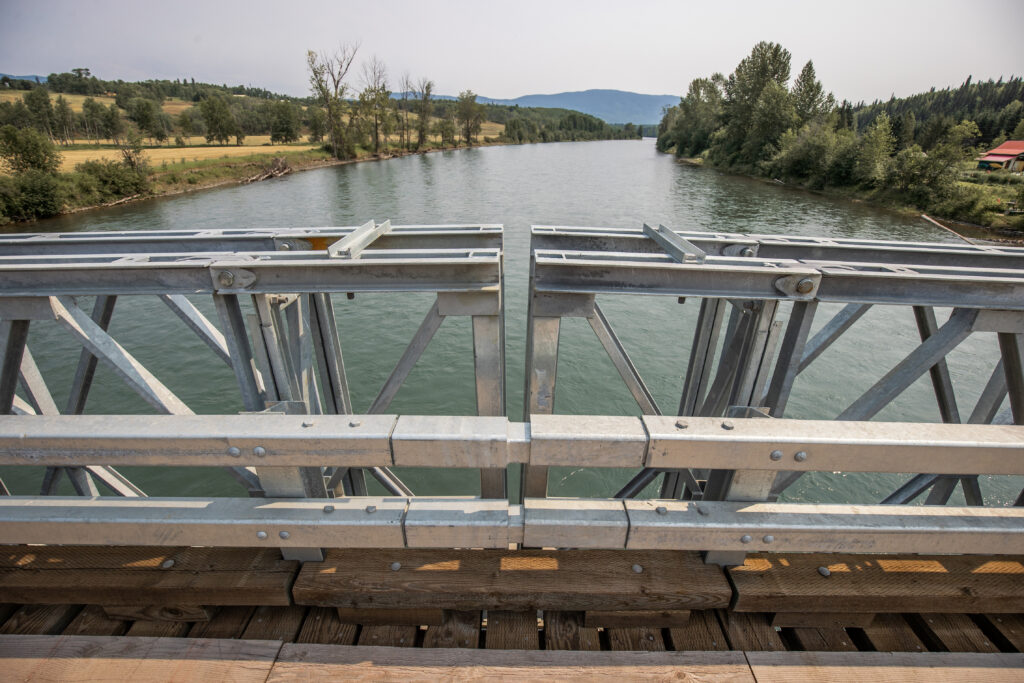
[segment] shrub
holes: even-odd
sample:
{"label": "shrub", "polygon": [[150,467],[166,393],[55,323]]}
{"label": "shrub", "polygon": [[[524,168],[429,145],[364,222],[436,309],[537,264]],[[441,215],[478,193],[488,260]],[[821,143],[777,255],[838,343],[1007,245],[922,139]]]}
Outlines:
{"label": "shrub", "polygon": [[76,174],[80,193],[93,194],[101,201],[107,201],[144,192],[148,187],[148,182],[144,173],[133,169],[123,163],[110,160],[91,160],[76,166]]}
{"label": "shrub", "polygon": [[36,169],[31,169],[18,174],[15,178],[19,192],[19,214],[11,217],[25,220],[35,218],[41,218],[54,216],[61,212],[62,202],[57,178],[52,174]]}

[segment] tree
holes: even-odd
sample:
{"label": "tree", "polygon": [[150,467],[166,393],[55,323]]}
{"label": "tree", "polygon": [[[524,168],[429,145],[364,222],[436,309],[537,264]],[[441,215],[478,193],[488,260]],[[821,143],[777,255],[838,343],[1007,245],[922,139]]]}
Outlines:
{"label": "tree", "polygon": [[212,95],[200,103],[200,110],[206,126],[206,141],[210,143],[216,140],[221,144],[226,144],[232,136],[238,137],[241,132],[226,99],[219,95]]}
{"label": "tree", "polygon": [[125,127],[117,105],[113,103],[104,111],[102,124],[104,137],[112,140],[116,143],[124,132]]}
{"label": "tree", "polygon": [[415,149],[419,150],[426,144],[428,132],[430,129],[430,119],[433,107],[431,100],[432,92],[434,85],[433,81],[426,78],[421,78],[417,90],[418,100],[416,105],[417,119],[417,138]]}
{"label": "tree", "polygon": [[482,127],[484,115],[484,108],[482,104],[476,102],[477,95],[470,90],[460,92],[456,106],[456,116],[463,139],[467,146],[471,146]]}
{"label": "tree", "polygon": [[308,138],[310,142],[321,142],[326,132],[326,118],[323,109],[315,105],[311,105],[306,109],[307,125],[309,130],[309,134]]}
{"label": "tree", "polygon": [[868,186],[874,186],[882,183],[886,177],[890,158],[895,148],[895,140],[892,134],[890,119],[886,113],[882,111],[860,139],[854,164],[854,180]]}
{"label": "tree", "polygon": [[83,102],[83,110],[82,114],[87,136],[90,134],[98,145],[102,132],[105,109],[101,104],[91,97],[87,97]]}
{"label": "tree", "polygon": [[772,81],[763,88],[753,110],[746,138],[742,148],[742,154],[747,160],[755,162],[761,161],[775,154],[778,150],[777,144],[782,135],[797,123],[797,116],[789,93],[784,86]]}
{"label": "tree", "polygon": [[719,159],[728,162],[734,158],[741,162],[752,162],[756,160],[750,153],[760,154],[760,147],[748,144],[742,152],[746,142],[748,127],[761,98],[762,92],[771,82],[785,90],[790,76],[790,53],[779,44],[763,41],[754,46],[750,55],[742,60],[723,85],[725,96],[723,107],[724,132],[716,146]]}
{"label": "tree", "polygon": [[54,114],[48,91],[45,87],[39,86],[27,92],[23,97],[24,102],[32,116],[34,126],[53,140],[53,124]]}
{"label": "tree", "polygon": [[9,124],[0,128],[0,160],[11,173],[18,174],[30,171],[39,171],[50,174],[57,174],[61,161],[61,156],[52,141],[42,133],[32,128],[18,129]]}
{"label": "tree", "polygon": [[271,137],[271,141],[286,143],[297,141],[299,137],[300,122],[298,109],[295,104],[285,101],[279,101],[272,104]]}
{"label": "tree", "polygon": [[190,110],[186,109],[180,112],[177,120],[177,124],[181,132],[189,143],[191,137],[195,132],[195,125]]}
{"label": "tree", "polygon": [[66,99],[62,96],[58,96],[54,110],[54,123],[57,136],[62,142],[66,144],[74,142],[75,134],[75,118],[72,110]]}
{"label": "tree", "polygon": [[809,60],[795,81],[792,89],[793,107],[801,125],[811,120],[829,112],[834,108],[835,104],[833,96],[825,93],[821,84],[816,78],[813,62]]}
{"label": "tree", "polygon": [[[388,85],[386,67],[376,56],[372,56],[362,67],[364,88],[359,97],[360,107],[369,123],[375,154],[380,154],[382,133],[387,125],[387,121],[391,104],[390,92]],[[384,135],[384,143],[386,148],[386,135]]]}
{"label": "tree", "polygon": [[400,137],[400,141],[403,149],[407,151],[411,148],[411,136],[409,122],[409,98],[415,86],[408,71],[402,74],[400,88],[401,86],[401,109],[399,125]]}
{"label": "tree", "polygon": [[327,129],[332,152],[336,158],[340,159],[353,154],[355,150],[346,142],[342,119],[346,106],[345,97],[348,87],[345,81],[358,50],[358,45],[343,44],[332,54],[307,51],[307,67],[310,73],[310,83],[313,94],[319,101],[326,113]]}

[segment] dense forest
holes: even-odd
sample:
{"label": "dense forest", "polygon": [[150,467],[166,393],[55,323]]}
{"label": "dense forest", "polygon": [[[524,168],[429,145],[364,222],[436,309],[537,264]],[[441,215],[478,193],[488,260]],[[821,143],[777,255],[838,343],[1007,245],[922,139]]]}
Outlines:
{"label": "dense forest", "polygon": [[870,104],[838,103],[817,78],[812,61],[808,61],[791,85],[791,54],[779,44],[761,41],[728,77],[719,73],[693,80],[679,104],[667,110],[658,128],[658,149],[729,171],[769,177],[819,190],[829,189],[899,206],[910,206],[946,217],[987,225],[994,224],[1024,229],[1024,217],[1001,218],[1009,200],[1024,206],[1024,181],[1019,174],[973,172],[970,162],[978,153],[1011,139],[1024,139],[1022,103],[1024,84],[1019,76],[1006,81],[965,82],[963,86]]}

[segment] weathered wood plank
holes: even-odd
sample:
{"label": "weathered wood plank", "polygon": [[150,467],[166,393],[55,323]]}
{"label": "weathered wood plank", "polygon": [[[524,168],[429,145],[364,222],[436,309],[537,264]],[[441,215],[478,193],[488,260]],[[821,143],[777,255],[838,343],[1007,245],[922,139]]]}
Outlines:
{"label": "weathered wood plank", "polygon": [[666,643],[672,650],[683,651],[726,651],[730,649],[728,641],[722,629],[714,610],[691,611],[690,621],[684,627],[671,628],[668,633],[670,642]]}
{"label": "weathered wood plank", "polygon": [[77,615],[82,608],[80,605],[24,605],[8,617],[0,628],[0,634],[53,635],[61,633],[64,629]]}
{"label": "weathered wood plank", "polygon": [[442,624],[428,627],[426,631],[423,646],[429,648],[475,648],[479,647],[481,623],[481,613],[477,611],[454,611],[450,610],[445,612]]}
{"label": "weathered wood plank", "polygon": [[[734,610],[744,612],[867,612],[890,613],[980,612],[1017,613],[1024,611],[1024,558],[1017,557],[959,556],[889,556],[802,554],[761,554],[749,556],[744,565],[729,570],[737,595]],[[830,575],[822,577],[818,567],[827,567]]]}
{"label": "weathered wood plank", "polygon": [[592,628],[614,628],[643,627],[652,628],[681,627],[688,623],[690,616],[690,610],[655,610],[611,611],[589,610],[585,614],[585,626]]}
{"label": "weathered wood plank", "polygon": [[882,652],[922,652],[928,650],[902,615],[892,614],[878,614],[870,626],[862,628],[875,650]]}
{"label": "weathered wood plank", "polygon": [[1019,682],[1024,661],[1024,654],[913,653],[891,652],[746,652],[746,657],[758,683],[791,683],[795,681],[861,681],[875,683],[879,681],[918,681],[922,683],[935,683],[945,681],[982,681],[986,683]]}
{"label": "weathered wood plank", "polygon": [[305,618],[307,608],[302,606],[279,607],[275,606],[257,607],[241,637],[241,638],[252,640],[280,640],[286,642],[292,642],[297,635]]}
{"label": "weathered wood plank", "polygon": [[666,647],[660,629],[641,627],[633,627],[631,628],[614,628],[606,629],[611,650],[616,651],[666,651]]}
{"label": "weathered wood plank", "polygon": [[750,614],[731,612],[723,615],[723,620],[726,625],[726,635],[733,650],[780,651],[787,649],[777,629],[771,626],[767,615],[762,613]]}
{"label": "weathered wood plank", "polygon": [[207,607],[195,605],[185,605],[173,607],[156,605],[146,606],[120,605],[116,606],[103,606],[102,609],[110,619],[131,620],[176,621],[198,622],[203,621],[209,621],[217,611],[217,607]]}
{"label": "weathered wood plank", "polygon": [[16,602],[24,604],[85,604],[146,606],[221,605],[290,605],[290,588],[299,567],[299,562],[282,560],[277,549],[111,547],[43,546],[13,546],[0,550],[0,602]]}
{"label": "weathered wood plank", "polygon": [[537,650],[540,646],[540,636],[537,621],[536,611],[520,611],[488,610],[487,615],[487,621],[485,639],[485,648],[490,649],[513,650]]}
{"label": "weathered wood plank", "polygon": [[774,614],[771,622],[772,626],[784,628],[788,627],[795,628],[862,628],[870,626],[876,615],[872,613],[836,613],[814,612],[805,613],[779,612]]}
{"label": "weathered wood plank", "polygon": [[354,645],[358,629],[356,624],[341,622],[334,608],[314,607],[309,609],[300,631],[295,639],[296,643],[306,643]]}
{"label": "weathered wood plank", "polygon": [[545,611],[543,616],[544,622],[545,650],[572,650],[597,651],[601,649],[600,639],[597,629],[586,627],[584,613],[577,611]]}
{"label": "weathered wood plank", "polygon": [[908,617],[911,623],[930,650],[961,652],[994,653],[1000,651],[967,615],[959,614],[927,614]]}
{"label": "weathered wood plank", "polygon": [[1024,652],[1024,618],[1020,615],[986,615],[987,620],[1014,646],[1018,651]]}
{"label": "weathered wood plank", "polygon": [[444,610],[439,608],[425,609],[369,609],[336,607],[336,613],[341,622],[365,625],[441,625],[444,621]]}
{"label": "weathered wood plank", "polygon": [[85,606],[63,631],[63,635],[114,636],[124,635],[130,624],[124,620],[110,618],[104,611],[102,607],[96,606]]}
{"label": "weathered wood plank", "polygon": [[184,622],[139,620],[132,623],[124,636],[133,637],[172,638],[186,637],[191,627],[191,624]]}
{"label": "weathered wood plank", "polygon": [[643,680],[654,681],[687,679],[707,681],[754,681],[742,652],[649,652],[639,653],[617,652],[524,651],[425,649],[392,649],[376,647],[335,647],[319,645],[285,644],[267,682],[282,683],[293,681],[380,680],[424,681],[451,680],[516,680],[541,681],[574,679],[625,680]]}
{"label": "weathered wood plank", "polygon": [[215,616],[208,622],[196,622],[189,631],[188,638],[240,638],[248,624],[256,608],[251,606],[222,607]]}
{"label": "weathered wood plank", "polygon": [[20,680],[83,682],[116,679],[122,680],[247,682],[262,683],[269,674],[280,646],[279,642],[166,638],[142,638],[67,636],[5,636],[0,639],[0,657],[3,661],[5,680]]}
{"label": "weathered wood plank", "polygon": [[[634,610],[643,609],[674,610],[726,606],[733,594],[719,566],[705,565],[696,553],[671,551],[584,551],[416,550],[330,550],[324,562],[305,563],[295,583],[293,593],[297,604],[362,608],[436,608],[466,610],[487,609],[510,610]],[[640,574],[633,570],[634,564],[644,567]],[[396,572],[390,568],[395,561],[401,566]]]}
{"label": "weathered wood plank", "polygon": [[847,632],[841,628],[793,628],[790,633],[797,645],[796,649],[808,651],[857,651],[857,648]]}
{"label": "weathered wood plank", "polygon": [[387,625],[373,625],[363,627],[359,634],[358,644],[362,646],[415,647],[419,626]]}

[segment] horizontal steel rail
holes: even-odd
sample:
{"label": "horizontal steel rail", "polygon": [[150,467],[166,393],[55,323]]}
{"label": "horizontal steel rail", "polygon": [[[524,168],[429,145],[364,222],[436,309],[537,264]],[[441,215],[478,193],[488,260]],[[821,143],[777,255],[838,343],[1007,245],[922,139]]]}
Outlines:
{"label": "horizontal steel rail", "polygon": [[[308,250],[325,251],[329,245],[353,233],[359,226],[344,227],[249,228],[189,230],[54,233],[25,233],[0,236],[0,253],[7,255],[56,255],[215,252],[252,252]],[[454,224],[450,225],[410,225],[394,226],[376,241],[378,248],[395,249],[439,249],[465,247],[494,249],[501,247],[502,226],[497,224]]]}
{"label": "horizontal steel rail", "polygon": [[553,466],[749,469],[771,471],[822,471],[1024,475],[1024,426],[826,421],[789,419],[532,415],[530,423],[512,422],[503,417],[472,416],[316,415],[261,414],[257,415],[49,416],[11,416],[0,419],[0,465],[82,466],[86,465],[209,466],[453,467],[502,468],[513,463]]}
{"label": "horizontal steel rail", "polygon": [[527,499],[523,505],[511,505],[502,500],[469,500],[464,498],[204,499],[200,498],[160,499],[26,497],[0,497],[0,544],[132,545],[309,548],[507,548],[510,542],[530,547],[566,547],[600,549],[656,549],[734,551],[1011,554],[1024,554],[1024,508],[980,508],[774,504],[770,503],[606,500],[602,499]]}

